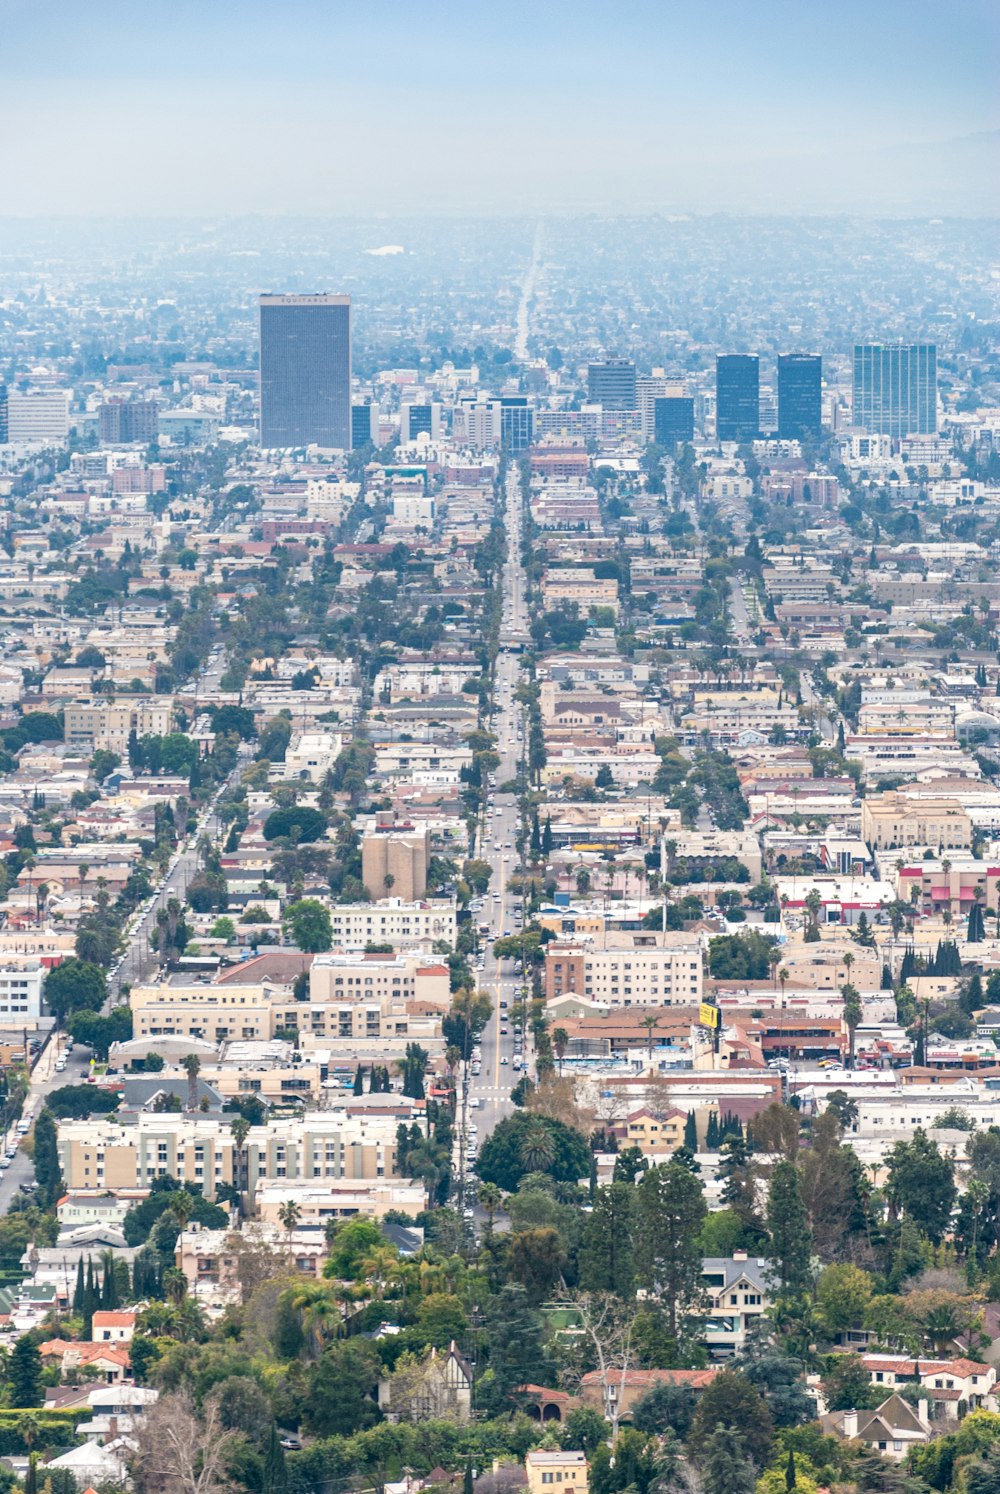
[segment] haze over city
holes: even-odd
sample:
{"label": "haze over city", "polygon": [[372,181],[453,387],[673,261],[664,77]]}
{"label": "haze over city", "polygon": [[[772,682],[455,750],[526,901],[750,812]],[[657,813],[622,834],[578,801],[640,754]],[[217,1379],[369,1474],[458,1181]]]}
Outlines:
{"label": "haze over city", "polygon": [[382,213],[736,211],[982,212],[997,171],[998,12],[988,0],[959,0],[946,6],[923,0],[850,0],[835,7],[792,0],[713,0],[700,6],[660,0],[514,2],[496,8],[431,0],[417,12],[396,0],[377,6],[306,1],[148,5],[102,0],[86,8],[61,0],[43,5],[7,0],[0,74],[8,116],[19,121],[18,147],[6,164],[2,211],[22,214]]}

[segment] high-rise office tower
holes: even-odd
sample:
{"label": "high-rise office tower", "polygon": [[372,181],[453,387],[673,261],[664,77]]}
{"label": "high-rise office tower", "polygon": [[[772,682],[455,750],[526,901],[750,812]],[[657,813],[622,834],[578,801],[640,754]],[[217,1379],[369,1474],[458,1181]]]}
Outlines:
{"label": "high-rise office tower", "polygon": [[260,345],[261,446],[265,448],[301,447],[314,444],[326,448],[351,449],[351,298],[346,295],[302,295],[264,294],[259,297]]}
{"label": "high-rise office tower", "polygon": [[681,442],[689,442],[693,440],[694,432],[694,399],[690,397],[668,397],[656,397],[654,404],[654,439],[657,445],[671,447]]}
{"label": "high-rise office tower", "polygon": [[8,444],[8,393],[6,384],[0,383],[0,445]]}
{"label": "high-rise office tower", "polygon": [[754,440],[759,432],[759,359],[753,355],[717,355],[716,422],[717,439],[721,442],[745,442]]}
{"label": "high-rise office tower", "polygon": [[610,357],[600,362],[590,364],[588,371],[588,398],[591,403],[599,403],[606,410],[632,410],[636,408],[636,365],[630,360],[618,357]]}
{"label": "high-rise office tower", "polygon": [[440,437],[442,406],[437,403],[403,403],[400,412],[400,440],[404,443],[415,440],[419,435],[425,434],[435,441]]}
{"label": "high-rise office tower", "polygon": [[534,412],[524,396],[501,396],[500,401],[501,443],[512,455],[520,455],[532,445],[534,425]]}
{"label": "high-rise office tower", "polygon": [[937,425],[936,344],[855,345],[853,376],[853,424],[870,433],[900,437],[910,434],[934,434]]}
{"label": "high-rise office tower", "polygon": [[368,445],[376,447],[380,444],[380,406],[367,399],[364,403],[352,405],[351,414],[352,429],[351,448],[356,451]]}
{"label": "high-rise office tower", "polygon": [[822,415],[822,361],[819,355],[793,353],[780,355],[777,360],[778,410],[777,432],[780,439],[794,439],[820,435]]}

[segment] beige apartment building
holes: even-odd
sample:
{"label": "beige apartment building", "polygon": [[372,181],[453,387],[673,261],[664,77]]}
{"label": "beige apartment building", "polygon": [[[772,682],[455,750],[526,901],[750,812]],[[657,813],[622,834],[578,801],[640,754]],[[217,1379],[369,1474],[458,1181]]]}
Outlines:
{"label": "beige apartment building", "polygon": [[701,1002],[703,986],[701,947],[697,934],[644,932],[640,934],[609,932],[602,939],[602,949],[568,941],[552,941],[546,946],[545,991],[546,1001],[571,993],[584,996],[588,1000],[608,1008],[690,1005]]}
{"label": "beige apartment building", "polygon": [[124,756],[127,752],[130,733],[134,730],[137,737],[168,734],[173,728],[173,708],[171,699],[148,699],[140,698],[121,703],[94,700],[73,702],[65,707],[65,742],[71,747],[90,754],[97,750],[109,750]]}
{"label": "beige apartment building", "polygon": [[440,1019],[431,1011],[411,1010],[411,1002],[445,1011],[449,1003],[448,966],[403,955],[370,955],[340,952],[318,956],[310,972],[309,1001],[296,1001],[287,987],[268,984],[210,984],[183,979],[133,989],[131,999],[134,1039],[189,1038],[215,1043],[244,1041],[267,1042],[283,1032],[296,1031],[336,1043],[407,1037],[431,1040],[440,1035]]}
{"label": "beige apartment building", "polygon": [[915,846],[949,850],[968,850],[972,843],[972,819],[957,800],[949,798],[911,798],[904,789],[886,791],[863,801],[861,809],[861,836],[873,851]]}
{"label": "beige apartment building", "polygon": [[399,898],[388,898],[372,903],[332,905],[330,911],[334,944],[345,949],[362,949],[369,943],[390,943],[397,947],[444,941],[453,946],[456,938],[456,905],[454,901],[438,900],[431,902],[416,901],[406,902]]}
{"label": "beige apartment building", "polygon": [[406,829],[377,826],[375,830],[365,835],[362,842],[362,881],[373,897],[378,898],[392,894],[404,902],[411,903],[420,900],[426,893],[426,876],[430,858],[429,838],[426,829]]}
{"label": "beige apartment building", "polygon": [[356,1002],[405,1002],[413,1000],[433,1003],[446,1010],[450,1002],[449,968],[439,961],[429,962],[421,958],[404,954],[375,954],[342,950],[316,955],[309,972],[309,1006]]}
{"label": "beige apartment building", "polygon": [[591,607],[610,607],[616,614],[618,610],[618,581],[614,578],[597,578],[592,567],[549,569],[542,578],[543,605],[547,611],[566,603],[576,603],[585,616]]}
{"label": "beige apartment building", "polygon": [[[197,1114],[143,1113],[133,1126],[122,1126],[106,1119],[60,1122],[57,1132],[60,1166],[67,1190],[77,1193],[92,1191],[117,1193],[148,1189],[156,1178],[167,1176],[197,1184],[211,1200],[220,1186],[235,1184],[239,1162],[229,1120]],[[252,1196],[261,1184],[286,1180],[319,1183],[331,1179],[370,1180],[396,1175],[396,1117],[391,1115],[346,1115],[342,1113],[313,1111],[294,1119],[278,1119],[250,1130],[245,1147],[244,1172],[247,1193]]]}

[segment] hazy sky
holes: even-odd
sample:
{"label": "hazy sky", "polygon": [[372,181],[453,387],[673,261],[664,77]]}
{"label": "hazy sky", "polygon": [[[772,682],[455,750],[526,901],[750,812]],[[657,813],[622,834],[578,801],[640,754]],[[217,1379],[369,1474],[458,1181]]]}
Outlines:
{"label": "hazy sky", "polygon": [[999,120],[1000,5],[994,0],[499,0],[95,0],[0,0],[0,81],[6,143],[0,214],[535,212],[549,210],[819,209],[829,206],[948,208],[949,193],[972,194],[971,210],[998,211],[984,191]]}

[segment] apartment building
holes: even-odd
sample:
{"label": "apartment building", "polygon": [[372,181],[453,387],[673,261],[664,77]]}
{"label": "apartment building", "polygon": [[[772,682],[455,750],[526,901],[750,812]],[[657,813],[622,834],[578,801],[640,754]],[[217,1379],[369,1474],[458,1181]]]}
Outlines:
{"label": "apartment building", "polygon": [[542,594],[544,609],[549,610],[568,603],[576,603],[585,616],[590,607],[608,607],[617,612],[618,606],[618,583],[616,578],[598,578],[591,567],[549,569],[542,578]]}
{"label": "apartment building", "polygon": [[330,909],[334,945],[349,950],[359,950],[371,943],[389,943],[398,948],[442,941],[453,946],[456,938],[456,902],[445,900],[405,902],[398,898],[388,898],[373,903],[333,905]]}
{"label": "apartment building", "polygon": [[143,699],[122,703],[111,703],[104,701],[77,701],[65,707],[65,740],[68,746],[91,755],[96,750],[108,750],[123,756],[127,753],[130,734],[134,730],[137,737],[168,734],[173,728],[173,710],[171,699]]}
{"label": "apartment building", "polygon": [[401,901],[411,903],[423,897],[426,891],[426,876],[431,856],[427,830],[386,824],[377,824],[374,830],[362,838],[362,879],[372,896],[380,897],[392,890]]}
{"label": "apartment building", "polygon": [[864,800],[861,807],[861,838],[875,851],[913,846],[939,848],[946,850],[969,850],[972,842],[972,819],[956,799],[946,798],[911,797],[904,789],[887,791]]}
{"label": "apartment building", "polygon": [[[168,1176],[198,1185],[210,1200],[221,1185],[235,1185],[240,1164],[229,1120],[200,1114],[141,1113],[132,1127],[103,1119],[61,1122],[57,1130],[60,1166],[67,1188],[75,1192],[130,1192],[149,1188],[155,1178]],[[313,1111],[294,1119],[276,1119],[249,1132],[242,1161],[246,1190],[252,1197],[259,1185],[269,1182],[391,1178],[396,1172],[396,1117],[391,1115],[347,1115],[343,1113]]]}
{"label": "apartment building", "polygon": [[5,963],[0,966],[0,1028],[5,1029],[20,1027],[36,1026],[42,1014],[42,991],[45,972],[39,962],[31,960],[23,963]]}
{"label": "apartment building", "polygon": [[567,941],[552,941],[546,946],[545,991],[546,1001],[570,993],[579,994],[598,1005],[610,1007],[690,1005],[701,1001],[703,985],[700,941],[696,935],[616,932],[604,936],[605,947],[599,949]]}
{"label": "apartment building", "polygon": [[307,779],[316,784],[320,783],[333,766],[340,750],[342,739],[340,735],[325,731],[305,731],[294,733],[286,749],[285,760],[280,770],[282,779]]}
{"label": "apartment building", "polygon": [[316,956],[310,969],[309,990],[310,1007],[332,1004],[393,1001],[399,1003],[413,1000],[434,1003],[446,1009],[450,1000],[448,967],[440,963],[431,963],[416,957],[404,955],[368,954],[340,950]]}
{"label": "apartment building", "polygon": [[278,1006],[289,1004],[287,991],[260,984],[238,986],[206,984],[196,978],[191,980],[167,981],[156,985],[135,987],[128,1000],[132,1009],[134,1038],[185,1037],[216,1043],[236,1039],[265,1040],[274,1036]]}

